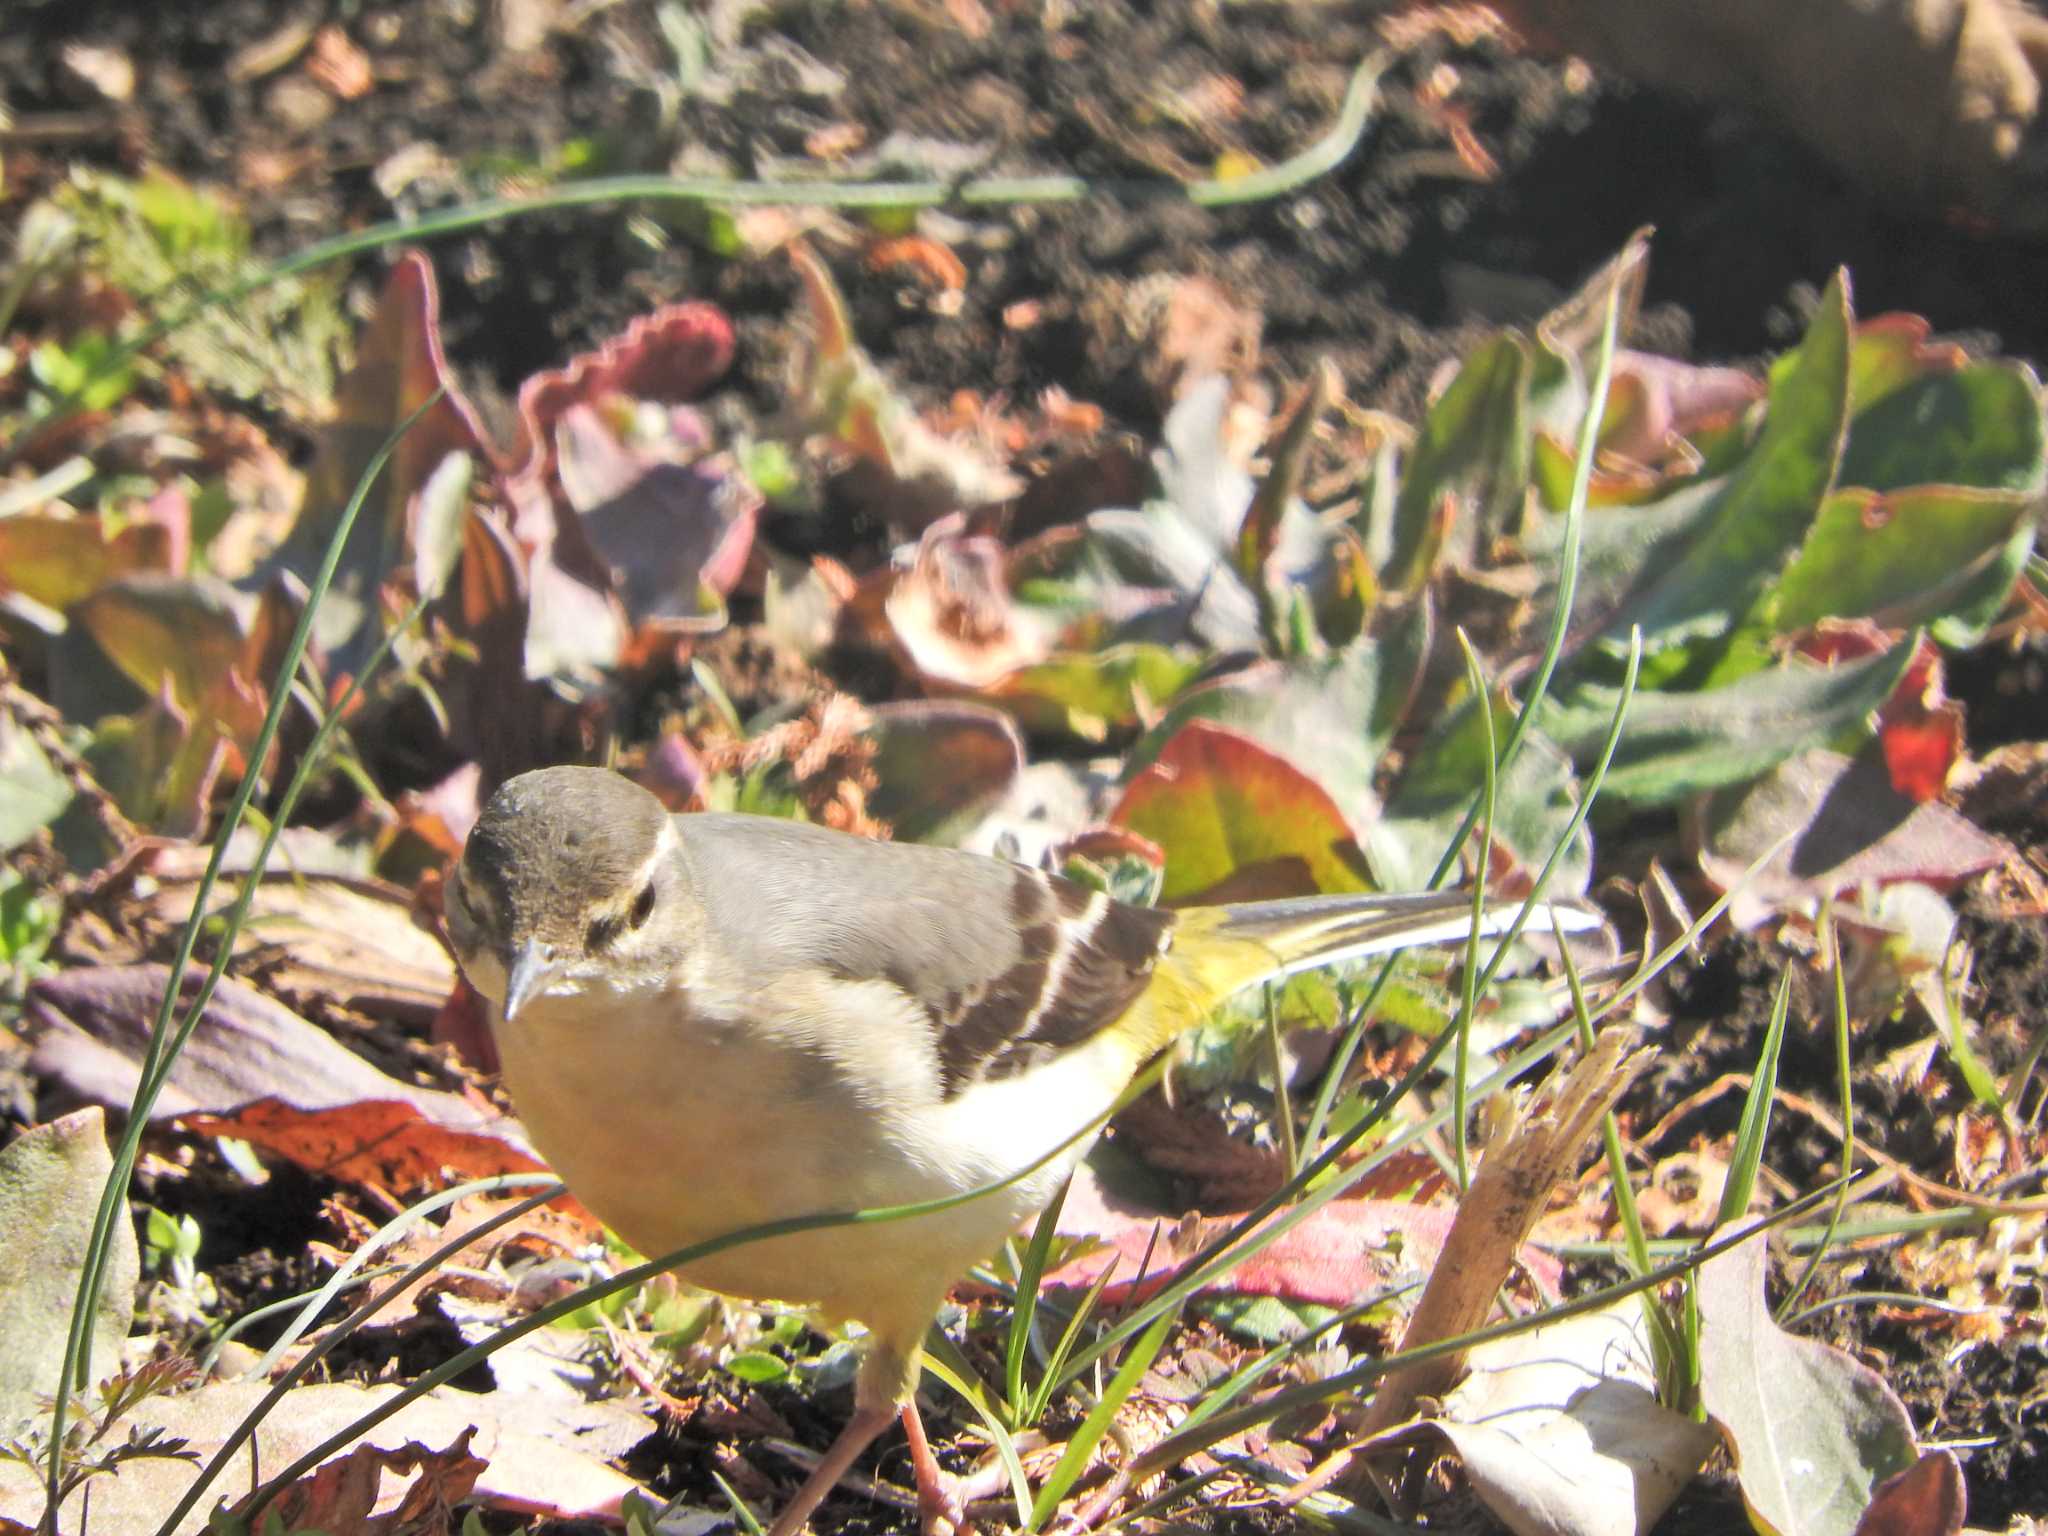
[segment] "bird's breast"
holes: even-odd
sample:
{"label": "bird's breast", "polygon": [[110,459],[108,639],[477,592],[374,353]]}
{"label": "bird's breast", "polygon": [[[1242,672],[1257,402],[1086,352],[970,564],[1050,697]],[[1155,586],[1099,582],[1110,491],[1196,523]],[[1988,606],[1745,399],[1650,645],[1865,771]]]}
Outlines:
{"label": "bird's breast", "polygon": [[[521,1119],[540,1152],[595,1214],[640,1252],[655,1256],[773,1220],[926,1201],[977,1189],[1026,1167],[1105,1108],[1123,1082],[1076,1052],[1033,1072],[942,1102],[894,1032],[909,1026],[877,997],[857,1016],[820,1018],[815,1008],[741,1008],[678,991],[643,996],[542,998],[496,1029],[504,1076]],[[873,1322],[873,1297],[913,1292],[932,1299],[1042,1204],[1084,1147],[1078,1142],[1007,1189],[941,1215],[748,1244],[683,1268],[685,1276],[720,1291],[805,1302]],[[783,1003],[802,990],[778,989]]]}

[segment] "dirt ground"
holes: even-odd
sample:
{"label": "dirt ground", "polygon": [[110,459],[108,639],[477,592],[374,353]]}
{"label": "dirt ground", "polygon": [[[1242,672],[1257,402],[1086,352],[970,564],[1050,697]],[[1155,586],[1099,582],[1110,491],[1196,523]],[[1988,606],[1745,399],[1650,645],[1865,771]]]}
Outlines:
{"label": "dirt ground", "polygon": [[[718,80],[692,90],[652,0],[574,7],[451,0],[283,8],[252,0],[184,7],[70,0],[13,6],[0,37],[0,92],[20,129],[6,151],[10,184],[58,176],[68,161],[165,168],[238,191],[265,253],[484,192],[574,150],[592,171],[815,176],[823,144],[869,175],[1068,173],[1107,179],[1208,176],[1232,152],[1275,162],[1325,131],[1357,61],[1381,41],[1379,5],[1096,2],[1047,27],[1048,6],[991,4],[988,34],[969,37],[937,0],[757,6]],[[1913,310],[1973,348],[2048,357],[2042,251],[2017,242],[1892,218],[1783,139],[1732,110],[1677,102],[1481,41],[1465,48],[1437,36],[1397,60],[1359,151],[1335,173],[1272,202],[1211,211],[1163,198],[975,212],[946,227],[968,276],[957,306],[822,239],[863,341],[920,402],[968,389],[1027,398],[1055,385],[1143,439],[1155,436],[1162,411],[1131,319],[1157,276],[1208,273],[1263,323],[1263,355],[1276,383],[1298,383],[1318,356],[1337,363],[1353,403],[1411,416],[1436,370],[1499,321],[1533,319],[1647,223],[1657,229],[1640,345],[1689,357],[1749,360],[1793,340],[1819,285],[1846,264],[1858,314]],[[776,401],[790,352],[794,282],[783,262],[716,255],[688,219],[603,211],[523,220],[433,246],[450,355],[484,398],[610,333],[657,301],[714,298],[739,325],[738,381],[762,410]],[[2013,1513],[2047,1511],[2048,1437],[2035,1346],[1982,1347],[1951,1367],[1905,1327],[1844,1309],[1835,1334],[1888,1372],[1925,1439],[1966,1444],[1972,1524],[2001,1529]],[[1776,967],[1728,947],[1682,986],[1671,1061],[1640,1093],[1663,1105],[1749,1061]],[[2048,668],[2039,650],[1959,659],[1949,689],[1968,704],[1972,748],[2039,736]],[[251,44],[333,21],[372,44],[373,76],[355,100],[311,100],[251,59]],[[1967,920],[1990,986],[2015,1017],[2043,1017],[2048,975],[2039,921],[1973,909]],[[1874,1087],[1863,1101],[1897,1112],[1864,1132],[1915,1166],[1954,1156],[1942,1124]],[[130,100],[114,104],[59,62],[79,42],[118,54],[134,67]],[[1788,1055],[1786,1086],[1832,1099],[1832,1046],[1813,1030]],[[391,192],[398,157],[426,146],[449,168]],[[581,18],[527,49],[513,46],[530,17]],[[2039,803],[2004,834],[2033,847],[2048,840]],[[1453,119],[1494,163],[1487,173],[1454,146]],[[1678,1528],[1741,1520],[1722,1502]],[[365,258],[357,287],[372,294],[386,258]]]}

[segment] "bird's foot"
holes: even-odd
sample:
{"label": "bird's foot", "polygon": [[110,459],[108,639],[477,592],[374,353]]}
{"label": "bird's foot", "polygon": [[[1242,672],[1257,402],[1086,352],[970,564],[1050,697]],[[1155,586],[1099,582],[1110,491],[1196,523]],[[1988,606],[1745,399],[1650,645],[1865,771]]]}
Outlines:
{"label": "bird's foot", "polygon": [[918,1501],[922,1536],[972,1536],[974,1528],[967,1514],[965,1501],[962,1496],[960,1480],[947,1473],[939,1472],[936,1484],[930,1488],[919,1486]]}
{"label": "bird's foot", "polygon": [[969,1536],[973,1528],[967,1517],[961,1481],[940,1468],[933,1453],[914,1400],[904,1405],[901,1416],[910,1449],[923,1536]]}

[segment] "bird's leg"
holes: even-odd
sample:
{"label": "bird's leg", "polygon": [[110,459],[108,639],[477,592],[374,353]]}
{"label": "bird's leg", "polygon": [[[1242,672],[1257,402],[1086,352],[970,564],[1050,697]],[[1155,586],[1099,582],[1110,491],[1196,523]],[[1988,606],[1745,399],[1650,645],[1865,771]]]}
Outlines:
{"label": "bird's leg", "polygon": [[932,1451],[914,1396],[902,1405],[901,1419],[908,1441],[918,1496],[923,1536],[961,1536],[968,1529],[957,1481],[940,1468]]}
{"label": "bird's leg", "polygon": [[847,1472],[860,1455],[897,1415],[893,1404],[883,1403],[857,1403],[853,1416],[787,1506],[778,1515],[766,1536],[800,1536],[810,1515]]}

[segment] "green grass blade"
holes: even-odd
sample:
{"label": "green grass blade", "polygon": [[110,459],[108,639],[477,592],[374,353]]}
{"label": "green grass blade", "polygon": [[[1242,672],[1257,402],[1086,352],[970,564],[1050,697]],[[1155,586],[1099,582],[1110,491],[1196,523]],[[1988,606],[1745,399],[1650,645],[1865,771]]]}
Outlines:
{"label": "green grass blade", "polygon": [[1102,1396],[1067,1445],[1066,1450],[1037,1493],[1025,1529],[1040,1530],[1082,1474],[1118,1412],[1154,1360],[1178,1314],[1177,1310],[1162,1312],[1131,1347]]}
{"label": "green grass blade", "polygon": [[226,935],[190,1009],[173,1029],[183,979],[193,960],[208,905],[235,831],[247,814],[292,695],[289,687],[308,649],[315,614],[331,583],[350,530],[398,443],[440,398],[438,391],[393,429],[367,464],[339,518],[283,656],[259,731],[248,753],[248,767],[237,786],[195,891],[191,911],[183,928],[145,1051],[125,1130],[115,1152],[84,1257],[60,1377],[51,1412],[46,1518],[54,1529],[61,1501],[63,1430],[70,1393],[90,1387],[92,1310],[102,1287],[116,1220],[126,1220],[126,1196],[148,1119],[177,1054],[191,1034],[231,958],[234,937],[245,917],[288,808],[281,807],[228,919]]}
{"label": "green grass blade", "polygon": [[1004,1404],[1013,1424],[1020,1421],[1015,1417],[1025,1402],[1024,1375],[1032,1329],[1036,1315],[1039,1289],[1071,1180],[1064,1181],[1050,1204],[1040,1214],[1019,1268],[1006,1342]]}
{"label": "green grass blade", "polygon": [[736,1526],[748,1536],[762,1536],[763,1528],[754,1512],[739,1496],[726,1479],[714,1468],[710,1474],[721,1495],[725,1499],[734,1518]]}
{"label": "green grass blade", "polygon": [[1783,972],[1760,1054],[1744,1104],[1731,1157],[1730,1168],[1717,1215],[1717,1226],[1737,1220],[1747,1211],[1753,1197],[1770,1118],[1789,1005],[1791,972]]}
{"label": "green grass blade", "polygon": [[[1500,772],[1514,762],[1559,665],[1569,632],[1579,576],[1584,516],[1600,428],[1610,390],[1620,315],[1621,278],[1618,273],[1606,300],[1587,407],[1576,443],[1577,456],[1571,493],[1565,508],[1557,591],[1549,635],[1497,761]],[[1396,961],[1391,956],[1378,970],[1354,1021],[1324,1074],[1302,1143],[1312,1154],[1317,1151],[1344,1075],[1370,1021],[1372,1008],[1392,976]],[[1448,843],[1426,887],[1435,890],[1451,872],[1483,809],[1478,798]]]}
{"label": "green grass blade", "polygon": [[[1031,1504],[1029,1481],[1011,1433],[963,1356],[946,1341],[945,1357],[941,1358],[930,1343],[926,1348],[923,1369],[940,1381],[962,1399],[981,1422],[1008,1474],[1020,1527],[1029,1519]],[[944,1338],[934,1330],[935,1338]]]}
{"label": "green grass blade", "polygon": [[1024,1422],[1035,1423],[1041,1419],[1049,1407],[1053,1395],[1065,1381],[1064,1367],[1083,1331],[1098,1309],[1102,1297],[1115,1272],[1117,1258],[1113,1258],[1089,1286],[1070,1316],[1047,1360],[1044,1372],[1028,1403]]}
{"label": "green grass blade", "polygon": [[1479,659],[1462,627],[1455,631],[1484,738],[1477,873],[1472,885],[1471,924],[1462,971],[1460,1008],[1454,1024],[1455,1042],[1452,1081],[1452,1138],[1455,1185],[1461,1194],[1469,1186],[1469,1114],[1466,1100],[1470,1067],[1470,1036],[1476,1020],[1480,963],[1478,949],[1486,902],[1487,877],[1490,872],[1497,804],[1498,772],[1492,703]]}
{"label": "green grass blade", "polygon": [[[1826,925],[1833,993],[1836,1056],[1842,1129],[1841,1168],[1846,1174],[1856,1157],[1852,1068],[1845,970],[1842,957],[1839,924],[1831,920]],[[1811,1254],[1774,1314],[1781,1327],[1792,1313],[1826,1255],[1847,1209],[1847,1189],[1830,1212],[1826,1236]]]}

